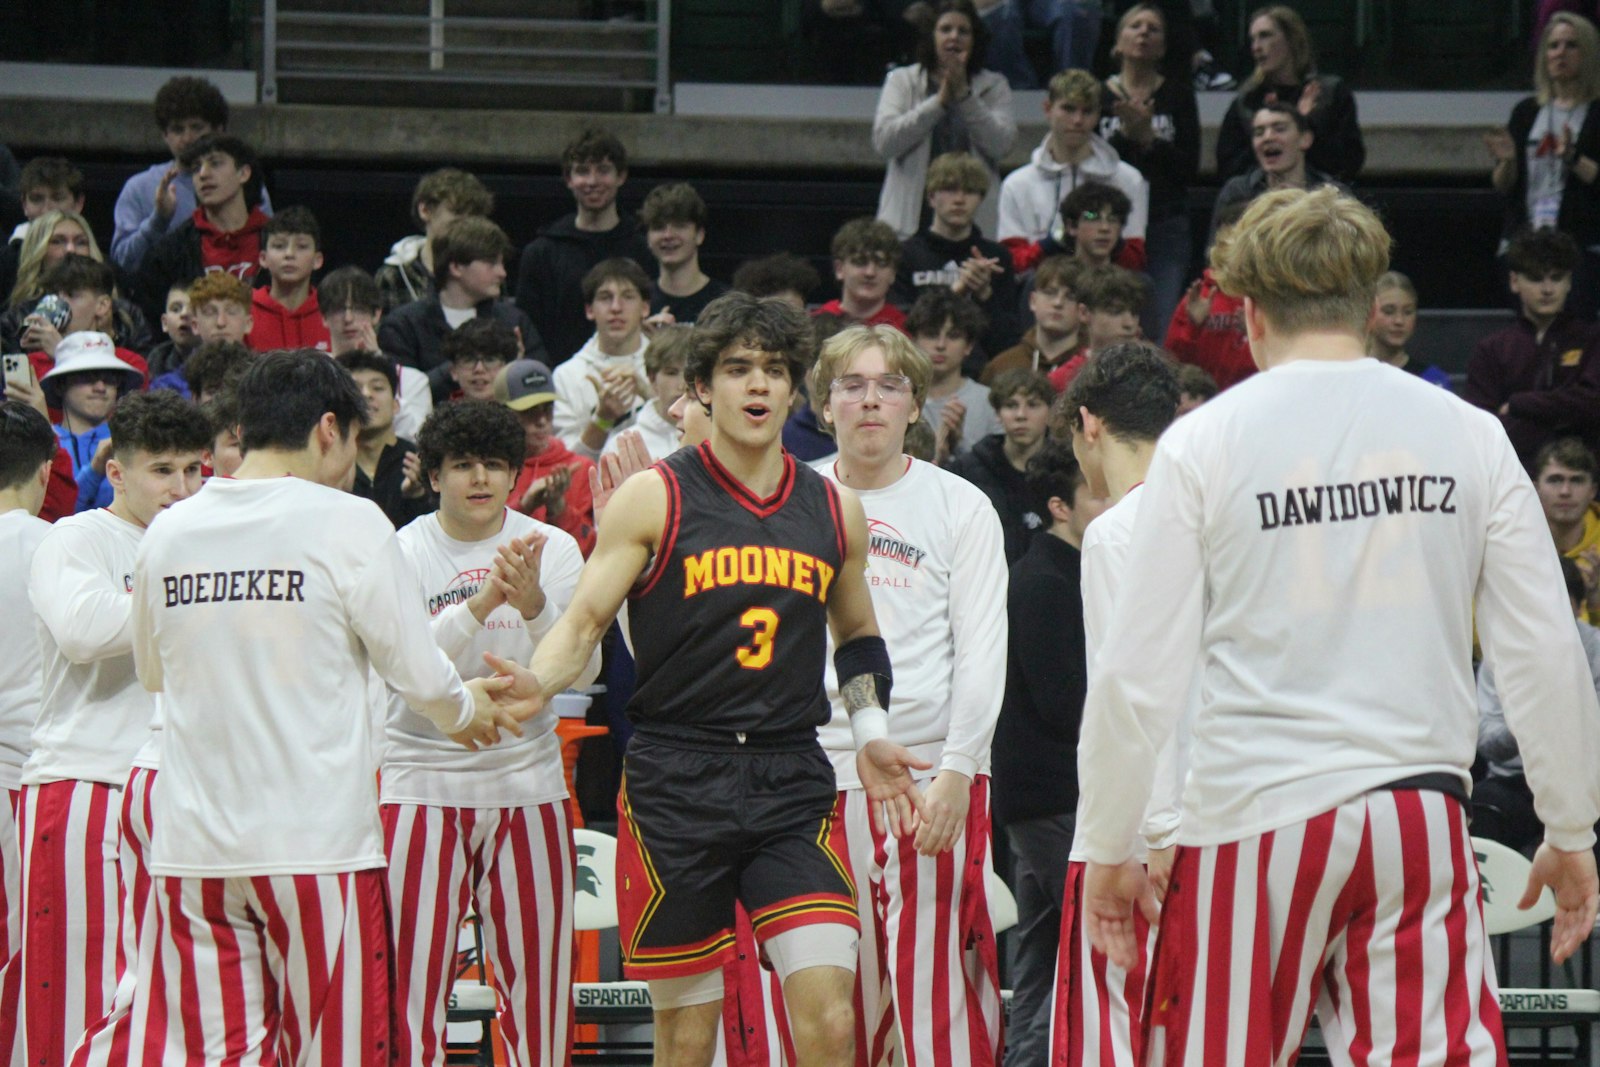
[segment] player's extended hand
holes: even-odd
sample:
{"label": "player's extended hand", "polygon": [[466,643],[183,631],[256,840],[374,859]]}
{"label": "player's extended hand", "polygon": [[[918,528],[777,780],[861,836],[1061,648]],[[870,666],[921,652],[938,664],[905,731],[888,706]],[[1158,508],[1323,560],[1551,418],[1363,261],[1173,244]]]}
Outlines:
{"label": "player's extended hand", "polygon": [[1125,970],[1132,971],[1138,965],[1139,947],[1133,908],[1137,906],[1152,926],[1159,922],[1159,909],[1154,892],[1143,865],[1135,860],[1129,860],[1111,867],[1090,861],[1086,867],[1083,897],[1085,923],[1092,945]]}
{"label": "player's extended hand", "polygon": [[1551,943],[1551,956],[1556,963],[1561,963],[1570,957],[1592,933],[1600,903],[1600,886],[1593,852],[1587,849],[1571,852],[1554,848],[1548,844],[1541,844],[1535,854],[1526,889],[1518,908],[1527,909],[1536,903],[1543,887],[1548,886],[1554,894],[1556,907]]}
{"label": "player's extended hand", "polygon": [[588,471],[596,526],[600,521],[603,511],[616,489],[631,475],[650,466],[652,461],[642,435],[636,428],[620,432],[614,441],[615,451],[603,454],[598,464]]}
{"label": "player's extended hand", "polygon": [[546,597],[541,585],[542,552],[547,541],[545,535],[535,532],[524,538],[515,538],[499,547],[491,572],[490,582],[499,588],[506,602],[518,610],[525,620],[533,620],[545,609]]}
{"label": "player's extended hand", "polygon": [[522,734],[518,720],[496,703],[495,693],[510,686],[508,679],[496,678],[476,678],[465,683],[474,703],[474,719],[465,729],[450,735],[451,739],[471,750],[493,746],[499,739],[499,731],[503,729],[520,738]]}
{"label": "player's extended hand", "polygon": [[914,756],[910,751],[883,738],[877,738],[867,743],[857,754],[857,770],[879,828],[897,839],[915,833],[925,809],[925,802],[912,777],[911,771],[931,769],[931,764]]}
{"label": "player's extended hand", "polygon": [[1149,851],[1146,862],[1147,876],[1155,892],[1157,901],[1164,903],[1170,884],[1171,873],[1175,858],[1176,845],[1165,848]]}
{"label": "player's extended hand", "polygon": [[495,681],[506,683],[490,692],[491,696],[497,709],[506,712],[517,722],[527,721],[544,709],[546,702],[543,686],[530,669],[516,662],[485,652],[484,661],[497,672]]}
{"label": "player's extended hand", "polygon": [[960,772],[947,769],[938,774],[923,793],[923,818],[914,838],[914,846],[921,855],[931,856],[948,851],[959,841],[964,830],[970,804],[971,779]]}

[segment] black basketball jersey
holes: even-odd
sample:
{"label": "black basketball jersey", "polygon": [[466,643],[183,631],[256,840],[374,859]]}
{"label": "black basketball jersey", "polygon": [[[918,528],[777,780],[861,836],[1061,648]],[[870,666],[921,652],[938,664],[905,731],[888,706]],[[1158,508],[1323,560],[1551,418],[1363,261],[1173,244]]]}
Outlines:
{"label": "black basketball jersey", "polygon": [[831,715],[824,688],[827,602],[845,555],[845,532],[837,488],[785,452],[782,479],[771,498],[758,499],[720,464],[706,442],[695,448],[682,449],[655,465],[668,489],[667,517],[655,561],[630,597],[630,627],[640,683],[627,711],[636,723],[751,733],[785,732],[821,726]]}

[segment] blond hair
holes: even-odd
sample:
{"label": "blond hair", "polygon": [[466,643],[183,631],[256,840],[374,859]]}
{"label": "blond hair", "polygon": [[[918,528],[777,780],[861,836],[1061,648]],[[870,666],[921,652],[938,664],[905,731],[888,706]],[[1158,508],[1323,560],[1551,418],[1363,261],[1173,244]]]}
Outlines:
{"label": "blond hair", "polygon": [[1100,111],[1102,85],[1089,71],[1070,67],[1053,76],[1048,83],[1047,98],[1049,104],[1064,103]]}
{"label": "blond hair", "polygon": [[1540,39],[1534,73],[1537,102],[1542,105],[1549,103],[1553,95],[1554,88],[1549,78],[1544,53],[1550,37],[1558,25],[1566,25],[1574,32],[1581,55],[1581,63],[1577,98],[1584,103],[1600,99],[1600,33],[1592,22],[1583,16],[1567,12],[1559,12],[1551,16]]}
{"label": "blond hair", "polygon": [[30,222],[24,234],[19,253],[16,280],[8,299],[12,307],[16,307],[44,294],[43,277],[46,268],[44,262],[50,240],[63,221],[77,224],[87,238],[90,259],[104,263],[104,257],[99,247],[93,231],[85,218],[76,211],[64,209],[46,212]]}
{"label": "blond hair", "polygon": [[1364,335],[1378,280],[1388,269],[1392,239],[1377,216],[1362,203],[1328,186],[1316,190],[1280,189],[1257,198],[1234,227],[1219,234],[1210,259],[1216,283],[1229,295],[1251,299],[1277,330],[1290,335],[1329,328]]}
{"label": "blond hair", "polygon": [[1375,296],[1386,291],[1395,290],[1403,292],[1414,301],[1419,298],[1414,284],[1408,276],[1401,272],[1391,270],[1380,276],[1374,288]]}
{"label": "blond hair", "polygon": [[925,184],[926,194],[949,190],[974,193],[981,196],[987,194],[991,182],[988,173],[976,156],[966,152],[948,152],[937,157],[930,163]]}
{"label": "blond hair", "polygon": [[820,427],[831,434],[831,426],[822,416],[827,404],[833,380],[845,373],[853,360],[868,348],[876,347],[882,350],[888,372],[902,374],[910,379],[915,407],[920,411],[931,375],[931,365],[928,359],[902,331],[889,325],[853,325],[839,331],[824,342],[808,377],[810,402]]}
{"label": "blond hair", "polygon": [[651,379],[664,370],[682,370],[686,363],[689,345],[692,335],[692,327],[687,325],[672,325],[658,330],[651,339],[645,351],[643,359],[646,376]]}

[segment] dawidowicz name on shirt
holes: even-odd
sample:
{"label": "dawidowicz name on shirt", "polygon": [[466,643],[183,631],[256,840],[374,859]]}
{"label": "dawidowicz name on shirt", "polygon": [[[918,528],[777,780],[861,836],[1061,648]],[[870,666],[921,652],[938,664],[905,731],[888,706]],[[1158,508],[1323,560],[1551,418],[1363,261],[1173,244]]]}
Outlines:
{"label": "dawidowicz name on shirt", "polygon": [[190,573],[162,576],[166,607],[204,603],[255,601],[304,602],[304,571],[288,569],[249,569],[229,571]]}
{"label": "dawidowicz name on shirt", "polygon": [[1263,531],[1290,526],[1336,522],[1408,513],[1432,513],[1455,514],[1456,507],[1452,500],[1456,484],[1454,476],[1412,475],[1385,477],[1353,483],[1321,484],[1256,494]]}

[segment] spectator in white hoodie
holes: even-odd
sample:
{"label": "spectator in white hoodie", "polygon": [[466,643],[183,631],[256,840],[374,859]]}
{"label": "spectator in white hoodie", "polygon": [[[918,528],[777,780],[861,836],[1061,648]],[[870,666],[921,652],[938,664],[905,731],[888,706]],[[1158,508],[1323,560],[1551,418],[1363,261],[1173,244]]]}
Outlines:
{"label": "spectator in white hoodie", "polygon": [[645,372],[654,398],[640,409],[636,418],[637,428],[652,461],[661,460],[679,449],[683,432],[669,410],[683,393],[685,364],[692,327],[679,324],[663,327],[652,336],[643,358]]}
{"label": "spectator in white hoodie", "polygon": [[997,238],[1004,242],[1015,237],[1033,243],[1052,236],[1065,245],[1060,206],[1063,199],[1084,181],[1096,181],[1117,187],[1127,195],[1132,207],[1124,226],[1124,240],[1142,239],[1145,235],[1148,213],[1149,184],[1134,167],[1122,161],[1110,144],[1095,132],[1100,118],[1101,85],[1088,71],[1074,69],[1061,72],[1051,79],[1044,111],[1051,130],[1033,153],[1031,162],[1008,175],[1001,186]]}
{"label": "spectator in white hoodie", "polygon": [[632,427],[641,409],[649,403],[650,388],[643,358],[647,344],[641,328],[649,309],[650,279],[638,264],[624,256],[603,260],[588,271],[581,282],[586,316],[595,326],[595,334],[569,359],[553,370],[552,382],[556,397],[553,416],[555,433],[577,454],[593,460],[606,450],[616,432]]}
{"label": "spectator in white hoodie", "polygon": [[412,201],[412,216],[425,232],[406,236],[395,242],[375,277],[382,299],[383,311],[390,311],[403,304],[431,297],[435,292],[431,242],[451,221],[464,216],[487,217],[493,213],[494,196],[475,175],[455,168],[443,168],[423,175],[415,188]]}

